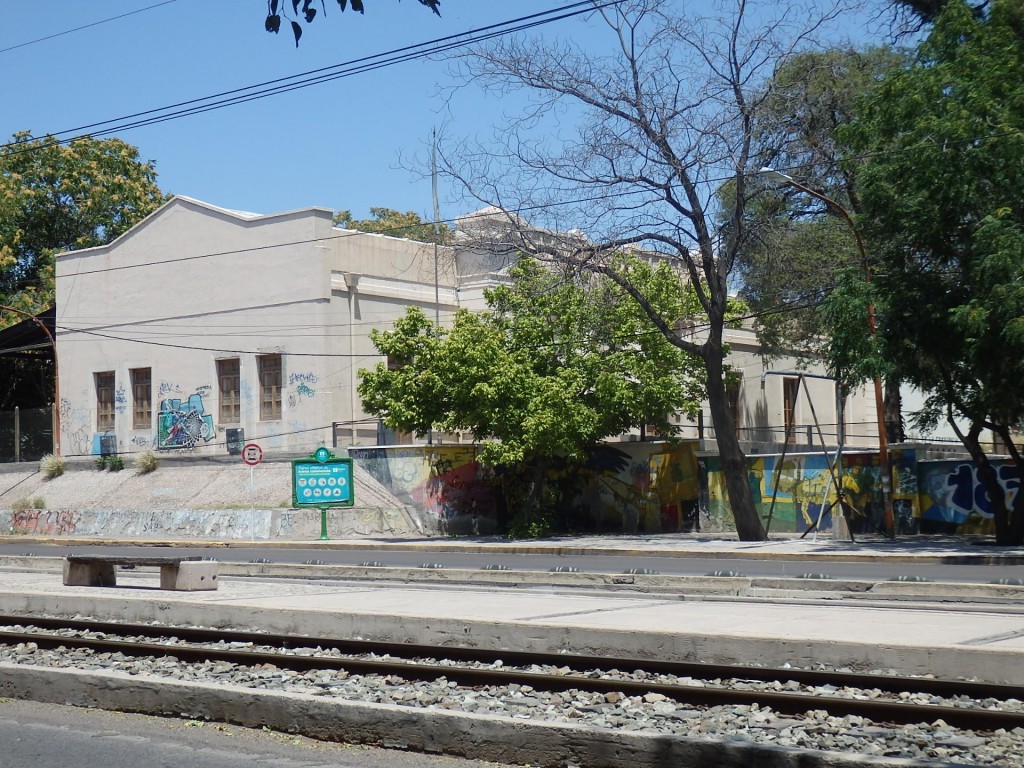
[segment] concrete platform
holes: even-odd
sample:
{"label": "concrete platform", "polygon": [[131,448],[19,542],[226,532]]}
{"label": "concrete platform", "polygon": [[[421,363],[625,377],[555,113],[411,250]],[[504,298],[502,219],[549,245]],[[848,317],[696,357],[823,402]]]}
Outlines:
{"label": "concrete platform", "polygon": [[804,666],[817,663],[1024,684],[1024,610],[1021,606],[949,605],[854,605],[838,600],[757,600],[740,598],[562,593],[541,589],[398,585],[221,577],[219,591],[186,593],[159,591],[157,575],[121,574],[117,588],[64,586],[57,572],[0,571],[0,612],[86,615],[127,620],[255,628],[278,632],[522,650],[564,651],[727,663],[733,662]]}

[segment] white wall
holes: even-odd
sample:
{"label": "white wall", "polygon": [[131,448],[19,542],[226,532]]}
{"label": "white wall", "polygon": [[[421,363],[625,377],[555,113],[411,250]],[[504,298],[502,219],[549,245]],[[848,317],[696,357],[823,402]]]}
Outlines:
{"label": "white wall", "polygon": [[[432,247],[428,253],[420,243],[333,228],[330,210],[315,208],[269,216],[243,215],[179,196],[109,246],[61,254],[57,259],[58,349],[60,368],[62,450],[68,456],[92,454],[97,427],[95,372],[114,371],[118,396],[115,429],[118,453],[158,447],[158,412],[162,404],[186,408],[190,398],[206,425],[194,450],[201,454],[226,455],[225,429],[242,427],[247,438],[273,453],[303,454],[332,441],[331,423],[365,419],[353,394],[356,371],[379,360],[368,337],[371,328],[390,328],[409,303],[434,303]],[[260,421],[257,355],[281,354],[283,387],[281,419]],[[219,358],[239,358],[241,377],[241,416],[236,424],[220,421],[216,363]],[[153,419],[148,429],[134,429],[130,369],[151,368]],[[344,441],[375,442],[377,426],[372,422]],[[451,305],[455,295],[450,285],[440,286]],[[428,271],[431,285],[422,285]]]}

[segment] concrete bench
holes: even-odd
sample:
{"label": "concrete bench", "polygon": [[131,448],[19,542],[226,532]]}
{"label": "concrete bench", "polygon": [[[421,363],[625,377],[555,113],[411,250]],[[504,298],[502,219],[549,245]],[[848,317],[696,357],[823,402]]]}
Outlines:
{"label": "concrete bench", "polygon": [[116,586],[115,567],[136,567],[155,566],[160,568],[160,589],[182,591],[203,591],[216,590],[218,586],[218,563],[214,561],[205,561],[198,557],[145,557],[90,555],[68,555],[63,563],[63,584],[69,586],[96,586],[111,587]]}

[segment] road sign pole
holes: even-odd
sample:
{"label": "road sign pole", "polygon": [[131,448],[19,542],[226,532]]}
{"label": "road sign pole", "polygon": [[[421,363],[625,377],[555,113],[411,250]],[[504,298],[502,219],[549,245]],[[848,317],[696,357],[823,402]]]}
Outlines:
{"label": "road sign pole", "polygon": [[325,541],[329,540],[327,524],[327,514],[328,508],[324,507],[320,507],[321,517],[321,533],[319,539]]}
{"label": "road sign pole", "polygon": [[254,465],[250,464],[250,482],[251,518],[251,540],[254,544],[255,540],[256,514],[255,509]]}

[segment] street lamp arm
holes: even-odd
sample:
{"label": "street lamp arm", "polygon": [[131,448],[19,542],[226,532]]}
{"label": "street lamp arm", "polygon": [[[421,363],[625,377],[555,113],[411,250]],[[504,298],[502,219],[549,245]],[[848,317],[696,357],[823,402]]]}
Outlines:
{"label": "street lamp arm", "polygon": [[[848,210],[835,200],[820,192],[808,186],[797,181],[786,174],[766,166],[761,168],[759,173],[766,177],[793,187],[821,201],[838,213],[846,220],[854,235],[862,261],[866,271],[868,264],[865,246],[857,226]],[[872,279],[869,271],[867,271],[868,280]]]}
{"label": "street lamp arm", "polygon": [[[892,539],[895,534],[891,487],[891,469],[888,446],[888,440],[884,420],[884,401],[880,376],[874,375],[873,384],[879,447],[879,461],[881,473],[883,500],[885,508],[885,521],[886,535]],[[759,174],[773,180],[793,187],[821,201],[843,216],[853,232],[862,262],[862,266],[868,283],[872,283],[872,275],[863,240],[856,224],[849,212],[838,202],[783,173],[765,165],[760,169]],[[869,336],[874,337],[876,333],[875,309],[873,302],[869,302],[867,307]]]}

